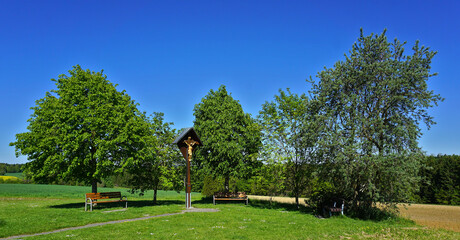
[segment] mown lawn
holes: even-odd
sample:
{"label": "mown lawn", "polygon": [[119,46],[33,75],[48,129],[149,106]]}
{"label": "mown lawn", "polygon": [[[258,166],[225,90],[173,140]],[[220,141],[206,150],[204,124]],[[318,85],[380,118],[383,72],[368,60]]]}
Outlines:
{"label": "mown lawn", "polygon": [[[325,239],[364,239],[460,239],[460,233],[443,230],[435,230],[417,226],[413,222],[398,218],[392,218],[377,222],[373,221],[365,221],[343,217],[335,217],[327,219],[319,219],[307,212],[294,210],[290,205],[273,203],[252,201],[250,205],[246,207],[243,203],[220,204],[215,206],[200,199],[200,195],[195,193],[193,206],[199,208],[218,208],[221,212],[201,213],[188,213],[133,222],[127,222],[69,231],[27,238],[28,239],[106,239],[110,238],[125,239]],[[172,192],[159,192],[160,206],[154,206],[150,204],[151,195],[140,198],[132,196],[127,210],[121,211],[107,212],[107,210],[122,210],[121,206],[97,206],[93,212],[84,212],[83,195],[90,187],[53,186],[49,185],[0,184],[0,237],[53,230],[65,227],[84,225],[90,223],[132,218],[160,214],[168,212],[178,212],[184,209],[183,195]],[[100,191],[111,191],[120,189],[100,189]],[[17,196],[21,191],[24,196]],[[55,191],[55,195],[49,193]]]}
{"label": "mown lawn", "polygon": [[[48,231],[66,227],[86,225],[86,224],[154,215],[177,212],[181,211],[184,207],[183,200],[185,194],[181,194],[171,191],[160,191],[158,197],[160,198],[159,205],[154,206],[152,203],[152,194],[147,194],[142,197],[130,194],[127,189],[111,188],[99,188],[99,192],[108,191],[121,191],[123,195],[128,196],[128,209],[123,209],[122,203],[112,203],[100,204],[93,208],[93,212],[84,212],[84,197],[86,193],[91,191],[91,187],[51,185],[25,184],[0,184],[0,238],[8,236]],[[201,199],[200,194],[193,194],[192,199]]]}

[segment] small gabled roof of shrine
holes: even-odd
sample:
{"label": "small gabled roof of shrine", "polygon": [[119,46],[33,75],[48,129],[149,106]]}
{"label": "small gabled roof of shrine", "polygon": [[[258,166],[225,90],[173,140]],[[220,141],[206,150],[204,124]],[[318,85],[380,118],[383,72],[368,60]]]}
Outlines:
{"label": "small gabled roof of shrine", "polygon": [[190,138],[200,143],[199,144],[199,145],[203,145],[201,141],[198,136],[193,127],[189,127],[189,128],[184,129],[184,131],[175,139],[173,143],[178,145],[179,146],[185,144],[183,141],[188,139],[188,137],[192,137]]}

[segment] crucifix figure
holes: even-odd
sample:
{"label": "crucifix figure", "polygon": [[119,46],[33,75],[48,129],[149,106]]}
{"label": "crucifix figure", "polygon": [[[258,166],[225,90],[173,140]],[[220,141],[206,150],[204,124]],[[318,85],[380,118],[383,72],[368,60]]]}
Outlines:
{"label": "crucifix figure", "polygon": [[196,144],[199,144],[199,142],[194,140],[189,136],[187,140],[184,140],[184,143],[188,146],[187,151],[188,151],[187,154],[187,174],[186,193],[186,208],[191,208],[191,191],[190,172],[190,164],[192,157],[193,146]]}
{"label": "crucifix figure", "polygon": [[191,161],[192,156],[193,146],[198,143],[198,142],[194,140],[189,136],[187,140],[184,140],[184,142],[188,147],[188,161]]}

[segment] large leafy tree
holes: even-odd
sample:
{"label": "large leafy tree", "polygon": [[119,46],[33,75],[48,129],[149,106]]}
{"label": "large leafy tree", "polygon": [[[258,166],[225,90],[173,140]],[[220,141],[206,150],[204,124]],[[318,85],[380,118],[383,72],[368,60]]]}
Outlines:
{"label": "large leafy tree", "polygon": [[308,107],[309,101],[305,94],[299,95],[292,93],[288,88],[287,91],[279,90],[279,95],[276,94],[273,101],[264,103],[260,112],[258,118],[262,127],[263,137],[265,149],[267,149],[265,158],[272,158],[272,162],[285,164],[285,179],[287,190],[291,192],[294,196],[296,201],[297,207],[299,207],[299,198],[306,187],[309,177],[311,161],[314,148],[307,146],[306,137],[313,136],[309,134],[304,134],[304,129],[311,129],[303,126],[305,118],[308,118]]}
{"label": "large leafy tree", "polygon": [[326,68],[318,74],[319,82],[313,85],[314,100],[320,108],[317,119],[320,119],[323,129],[318,145],[322,154],[318,161],[322,167],[324,179],[334,184],[337,193],[350,201],[352,209],[361,210],[370,207],[377,202],[386,203],[391,207],[395,201],[405,201],[415,189],[418,180],[417,175],[422,154],[417,142],[421,135],[420,123],[425,123],[428,128],[435,123],[427,111],[443,99],[428,89],[427,80],[436,74],[430,73],[432,59],[436,53],[416,42],[409,54],[405,54],[405,44],[396,39],[392,42],[387,41],[386,33],[364,36],[361,29],[361,34],[344,61],[336,62],[333,68]]}
{"label": "large leafy tree", "polygon": [[129,170],[131,178],[130,182],[133,187],[132,192],[139,190],[141,195],[148,190],[154,190],[153,203],[157,203],[157,192],[160,187],[164,189],[172,189],[178,191],[183,187],[182,168],[183,159],[174,143],[172,144],[177,134],[175,129],[172,127],[173,123],[165,122],[163,113],[159,112],[156,112],[146,119],[150,129],[149,143],[143,151],[142,157],[135,160],[133,165]]}
{"label": "large leafy tree", "polygon": [[133,161],[145,146],[145,138],[149,133],[149,129],[135,103],[124,91],[120,92],[116,89],[116,85],[112,84],[102,72],[93,72],[83,69],[78,65],[69,71],[69,76],[63,74],[57,79],[52,79],[56,84],[57,89],[47,92],[44,98],[37,100],[35,106],[31,108],[34,112],[29,120],[28,132],[16,134],[16,141],[9,144],[16,147],[16,155],[27,155],[29,161],[25,167],[27,173],[37,182],[50,182],[62,180],[80,180],[92,185],[92,191],[97,193],[97,183],[116,172],[120,172]]}
{"label": "large leafy tree", "polygon": [[201,102],[195,105],[194,112],[195,119],[194,124],[195,129],[204,145],[197,148],[196,158],[197,164],[205,168],[215,177],[223,177],[225,180],[225,189],[229,190],[229,180],[231,176],[239,178],[248,176],[257,165],[261,164],[257,160],[257,154],[261,145],[261,135],[259,126],[251,116],[243,111],[242,107],[227,91],[225,86],[220,86],[217,91],[212,90],[203,98]]}

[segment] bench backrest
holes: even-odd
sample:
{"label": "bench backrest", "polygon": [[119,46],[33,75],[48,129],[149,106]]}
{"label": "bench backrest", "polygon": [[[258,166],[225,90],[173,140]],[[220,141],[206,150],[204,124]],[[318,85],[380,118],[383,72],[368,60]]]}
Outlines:
{"label": "bench backrest", "polygon": [[248,196],[244,193],[246,192],[240,192],[234,193],[228,192],[226,193],[222,192],[218,192],[220,193],[215,193],[214,196],[220,198],[245,198]]}
{"label": "bench backrest", "polygon": [[333,200],[327,205],[331,208],[342,208],[344,205],[344,200],[342,199],[337,199]]}
{"label": "bench backrest", "polygon": [[102,192],[100,193],[86,193],[86,198],[97,199],[105,199],[116,198],[120,198],[121,200],[121,192]]}

